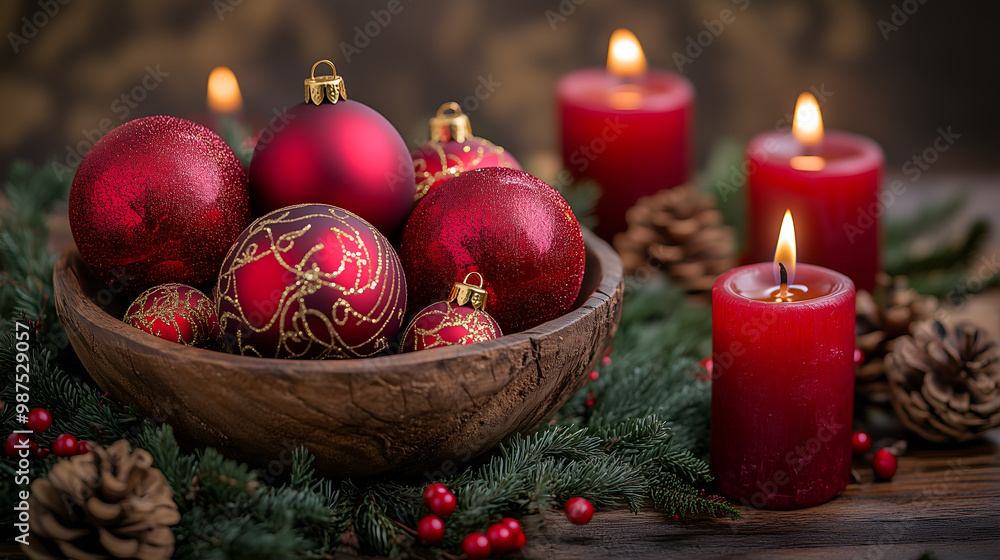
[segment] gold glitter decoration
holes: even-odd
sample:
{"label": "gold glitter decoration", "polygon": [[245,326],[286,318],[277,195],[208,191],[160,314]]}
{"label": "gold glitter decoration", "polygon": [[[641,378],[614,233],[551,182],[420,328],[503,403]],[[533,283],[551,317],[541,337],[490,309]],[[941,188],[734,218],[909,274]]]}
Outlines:
{"label": "gold glitter decoration", "polygon": [[330,205],[306,204],[279,209],[257,220],[247,228],[232,247],[223,264],[218,283],[218,308],[219,320],[230,352],[261,357],[326,359],[368,357],[385,350],[398,333],[405,311],[406,286],[401,264],[387,239],[369,224],[351,212]]}
{"label": "gold glitter decoration", "polygon": [[[517,164],[507,156],[504,149],[484,139],[472,138],[469,144],[459,144],[453,143],[443,144],[431,142],[424,145],[423,151],[430,150],[434,153],[414,158],[414,169],[417,182],[415,200],[419,200],[430,191],[431,187],[440,181],[454,177],[467,170],[483,167],[498,167],[519,168]],[[496,162],[491,165],[483,165],[486,157],[496,157]],[[462,149],[455,149],[458,145]],[[470,160],[469,153],[473,153]]]}
{"label": "gold glitter decoration", "polygon": [[432,304],[420,311],[408,327],[403,337],[403,351],[417,351],[438,347],[471,344],[495,339],[503,336],[500,327],[492,317],[485,311],[459,305],[453,302],[442,302]]}
{"label": "gold glitter decoration", "polygon": [[210,298],[195,288],[181,283],[169,283],[150,288],[140,294],[127,310],[123,322],[166,340],[190,346],[204,347],[216,343],[218,335],[216,313]]}

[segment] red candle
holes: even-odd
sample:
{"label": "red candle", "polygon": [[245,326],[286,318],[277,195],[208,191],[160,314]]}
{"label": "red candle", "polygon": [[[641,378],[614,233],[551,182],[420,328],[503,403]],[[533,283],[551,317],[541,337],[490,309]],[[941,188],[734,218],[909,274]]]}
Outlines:
{"label": "red candle", "polygon": [[751,506],[779,509],[800,508],[825,502],[843,491],[850,476],[854,373],[855,287],[849,278],[835,271],[805,264],[795,265],[794,233],[788,213],[774,262],[737,267],[719,276],[713,287],[713,376],[711,414],[711,467],[721,493]]}
{"label": "red candle", "polygon": [[884,163],[883,153],[878,144],[867,138],[843,132],[823,132],[822,119],[814,97],[804,92],[797,102],[792,131],[764,133],[753,139],[747,148],[748,190],[750,237],[748,262],[757,262],[770,259],[782,212],[790,208],[798,223],[799,254],[802,261],[830,268],[849,276],[859,289],[872,290],[879,269],[880,217],[885,210],[878,198]]}
{"label": "red candle", "polygon": [[620,28],[611,37],[607,69],[595,68],[581,70],[562,77],[557,86],[558,113],[561,123],[561,144],[564,168],[576,179],[592,179],[602,187],[604,193],[596,207],[597,226],[594,231],[607,240],[626,228],[625,213],[640,197],[687,182],[691,175],[694,102],[694,89],[688,80],[674,73],[656,69],[648,70],[641,47],[632,32]]}

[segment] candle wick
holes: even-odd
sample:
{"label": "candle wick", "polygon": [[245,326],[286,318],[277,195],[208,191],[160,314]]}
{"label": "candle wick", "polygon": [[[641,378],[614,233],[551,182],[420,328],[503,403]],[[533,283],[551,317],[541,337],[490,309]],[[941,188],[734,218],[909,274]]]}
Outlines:
{"label": "candle wick", "polygon": [[788,282],[787,271],[783,263],[779,262],[780,289],[779,298],[784,299],[788,297]]}

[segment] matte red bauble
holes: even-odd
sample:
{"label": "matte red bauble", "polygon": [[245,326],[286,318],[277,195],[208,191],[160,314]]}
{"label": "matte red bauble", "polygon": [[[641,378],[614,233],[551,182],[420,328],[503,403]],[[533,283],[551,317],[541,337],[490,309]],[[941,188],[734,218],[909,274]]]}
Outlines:
{"label": "matte red bauble", "polygon": [[289,207],[275,211],[255,221],[239,237],[224,261],[219,277],[218,314],[227,349],[232,353],[273,358],[351,358],[371,356],[385,349],[398,333],[406,308],[406,285],[399,259],[386,238],[368,223],[351,212],[329,205],[313,204]]}
{"label": "matte red bauble", "polygon": [[[478,272],[472,272],[461,282],[455,284],[446,301],[437,302],[426,307],[417,313],[404,332],[401,352],[408,352],[447,346],[470,344],[496,339],[503,335],[498,324],[484,309],[488,294],[483,288],[483,278]],[[479,285],[467,283],[471,275],[477,275]]]}
{"label": "matte red bauble", "polygon": [[130,121],[116,128],[99,140],[83,159],[75,175],[69,199],[69,216],[73,236],[85,262],[105,281],[114,278],[125,284],[130,293],[137,293],[150,286],[167,282],[202,284],[214,278],[229,246],[250,221],[247,178],[237,157],[222,139],[203,126],[176,117],[154,116]]}
{"label": "matte red bauble", "polygon": [[402,238],[401,257],[409,282],[410,306],[415,310],[444,298],[448,285],[471,272],[480,272],[486,280],[485,287],[492,302],[490,313],[506,334],[522,331],[567,313],[579,294],[585,268],[585,250],[580,226],[565,200],[548,184],[522,171],[498,167],[468,171],[446,182],[425,197],[417,206],[408,222]]}
{"label": "matte red bauble", "polygon": [[213,301],[202,292],[190,286],[176,283],[170,283],[151,288],[139,295],[126,312],[123,322],[168,341],[190,346],[207,347],[217,347],[220,340],[220,328]]}
{"label": "matte red bauble", "polygon": [[411,153],[416,181],[416,199],[418,200],[447,180],[452,178],[467,170],[486,167],[503,167],[521,169],[519,164],[504,148],[497,146],[486,140],[472,135],[471,123],[468,117],[462,113],[460,106],[454,102],[442,104],[434,118],[430,119],[430,140],[417,148]]}
{"label": "matte red bauble", "polygon": [[250,188],[255,217],[286,206],[313,203],[329,204],[353,212],[390,237],[399,230],[412,209],[415,190],[409,153],[401,136],[381,114],[363,104],[346,99],[343,80],[336,75],[315,77],[313,65],[313,77],[306,80],[306,102],[290,108],[274,120],[271,134],[262,134],[256,145],[249,169]]}

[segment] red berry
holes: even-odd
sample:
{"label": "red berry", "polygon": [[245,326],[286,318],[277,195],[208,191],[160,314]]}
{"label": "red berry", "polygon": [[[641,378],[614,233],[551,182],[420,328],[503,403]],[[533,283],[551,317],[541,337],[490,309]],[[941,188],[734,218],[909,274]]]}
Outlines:
{"label": "red berry", "polygon": [[708,376],[711,376],[713,369],[713,361],[712,357],[707,357],[700,361],[699,365],[706,370]]}
{"label": "red berry", "polygon": [[446,486],[440,483],[432,483],[427,486],[423,492],[423,498],[425,506],[430,507],[430,502],[433,497],[434,496],[439,493],[450,492]]}
{"label": "red berry", "polygon": [[26,427],[35,433],[43,433],[51,426],[52,418],[49,412],[43,408],[36,408],[29,411],[27,416]]}
{"label": "red berry", "polygon": [[857,431],[853,433],[852,440],[852,444],[855,454],[862,455],[866,454],[870,450],[872,443],[870,436],[865,431]]}
{"label": "red berry", "polygon": [[569,520],[573,523],[579,525],[587,524],[591,519],[593,515],[593,505],[586,499],[579,497],[575,497],[566,502],[564,509]]}
{"label": "red berry", "polygon": [[589,375],[589,377],[591,380],[595,380],[599,378],[599,372],[597,371],[591,371]]}
{"label": "red berry", "polygon": [[46,448],[42,448],[37,451],[37,455],[39,459],[44,459],[49,456],[50,452],[50,449]]}
{"label": "red berry", "polygon": [[611,360],[610,356],[604,356],[601,361],[602,365],[607,366],[611,364]]}
{"label": "red berry", "polygon": [[882,448],[875,452],[872,461],[872,468],[877,478],[883,480],[890,480],[896,472],[898,464],[896,456],[886,449]]}
{"label": "red berry", "polygon": [[424,543],[431,544],[437,543],[443,538],[445,529],[443,521],[438,517],[434,515],[427,515],[420,520],[418,524],[418,528],[417,532],[419,537]]}
{"label": "red berry", "polygon": [[12,433],[5,439],[5,452],[8,457],[17,458],[19,456],[21,449],[31,449],[31,443],[33,443],[29,434],[22,434]]}
{"label": "red berry", "polygon": [[78,444],[78,454],[84,454],[89,453],[93,449],[94,445],[91,441],[80,441]]}
{"label": "red berry", "polygon": [[463,539],[462,548],[469,559],[479,559],[488,558],[491,553],[491,547],[490,542],[484,534],[480,533],[471,533]]}
{"label": "red berry", "polygon": [[595,401],[592,399],[587,399],[585,402],[585,406],[589,407],[593,407],[595,405]]}
{"label": "red berry", "polygon": [[510,551],[517,551],[522,549],[526,543],[526,538],[520,523],[515,519],[509,517],[501,519],[500,524],[505,525],[510,531],[514,538],[513,548]]}
{"label": "red berry", "polygon": [[60,457],[67,457],[75,455],[78,453],[78,443],[75,437],[69,434],[61,434],[54,441],[51,448],[54,454]]}
{"label": "red berry", "polygon": [[856,347],[854,350],[853,357],[854,363],[857,367],[863,363],[865,356],[864,352],[861,349]]}
{"label": "red berry", "polygon": [[431,512],[441,517],[447,517],[453,513],[456,508],[457,502],[456,498],[451,492],[446,490],[445,492],[438,492],[432,497],[428,506]]}
{"label": "red berry", "polygon": [[511,531],[509,527],[502,523],[497,523],[490,526],[485,533],[494,554],[503,554],[507,552],[515,550],[517,540],[515,534]]}

